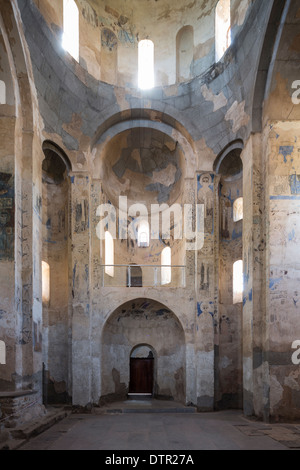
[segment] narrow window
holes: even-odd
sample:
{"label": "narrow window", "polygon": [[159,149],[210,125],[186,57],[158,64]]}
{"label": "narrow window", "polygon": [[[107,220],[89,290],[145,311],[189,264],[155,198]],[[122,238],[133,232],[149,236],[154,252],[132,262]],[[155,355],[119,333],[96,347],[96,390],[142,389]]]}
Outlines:
{"label": "narrow window", "polygon": [[6,363],[6,349],[4,341],[0,341],[0,364],[5,365]]}
{"label": "narrow window", "polygon": [[233,204],[233,221],[235,222],[239,221],[243,219],[243,197],[236,199]]}
{"label": "narrow window", "polygon": [[0,80],[0,105],[6,104],[6,85],[4,81]]}
{"label": "narrow window", "polygon": [[243,260],[239,260],[234,263],[233,268],[233,302],[234,304],[239,303],[243,301]]}
{"label": "narrow window", "polygon": [[194,47],[194,34],[192,26],[186,26],[181,28],[177,35],[176,40],[176,67],[177,81],[181,81],[189,79],[192,77],[191,68],[193,63]]}
{"label": "narrow window", "polygon": [[215,31],[216,53],[216,61],[219,61],[222,57],[231,44],[231,17],[230,0],[219,0],[216,8],[215,25]]}
{"label": "narrow window", "polygon": [[42,300],[43,304],[48,304],[50,301],[50,268],[49,264],[44,261],[42,261]]}
{"label": "narrow window", "polygon": [[161,284],[164,285],[169,284],[171,281],[171,248],[169,247],[165,247],[167,248],[164,248],[161,254]]}
{"label": "narrow window", "polygon": [[109,231],[106,231],[105,234],[105,273],[111,277],[114,277],[114,241],[112,236]]}
{"label": "narrow window", "polygon": [[77,6],[74,0],[64,0],[63,7],[63,48],[77,61],[79,61],[79,11]]}
{"label": "narrow window", "polygon": [[147,221],[143,220],[139,223],[138,227],[137,232],[138,230],[138,246],[141,247],[149,247],[149,225]]}
{"label": "narrow window", "polygon": [[150,40],[141,40],[138,45],[138,84],[139,88],[144,89],[149,89],[154,87],[154,43]]}

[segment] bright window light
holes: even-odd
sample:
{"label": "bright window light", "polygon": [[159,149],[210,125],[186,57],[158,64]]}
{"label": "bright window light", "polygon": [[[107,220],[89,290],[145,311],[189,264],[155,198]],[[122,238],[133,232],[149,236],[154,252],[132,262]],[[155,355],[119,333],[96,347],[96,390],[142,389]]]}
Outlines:
{"label": "bright window light", "polygon": [[154,87],[154,43],[150,40],[141,40],[138,45],[138,84],[139,88],[144,89],[149,89]]}
{"label": "bright window light", "polygon": [[6,104],[6,85],[4,81],[0,80],[0,104]]}
{"label": "bright window light", "polygon": [[231,15],[230,0],[219,0],[216,9],[215,23],[216,61],[219,61],[222,57],[231,44]]}
{"label": "bright window light", "polygon": [[234,304],[239,303],[243,301],[243,262],[244,261],[240,260],[234,263],[233,268],[233,302]]}
{"label": "bright window light", "polygon": [[0,341],[0,364],[5,365],[6,363],[6,349],[4,341]]}
{"label": "bright window light", "polygon": [[161,254],[161,284],[164,285],[169,284],[171,281],[171,248],[169,247],[165,247],[167,248],[164,248]]}
{"label": "bright window light", "polygon": [[243,219],[243,197],[236,199],[233,204],[233,221],[235,222],[239,221]]}
{"label": "bright window light", "polygon": [[141,247],[148,247],[149,245],[149,225],[147,221],[143,220],[139,223],[138,227],[137,232],[138,230],[138,246]]}
{"label": "bright window light", "polygon": [[79,13],[78,8],[74,0],[64,0],[63,7],[63,48],[77,61],[79,61]]}
{"label": "bright window light", "polygon": [[111,277],[114,277],[114,241],[112,236],[109,231],[106,231],[105,234],[105,273]]}
{"label": "bright window light", "polygon": [[45,303],[49,303],[50,299],[50,268],[49,264],[44,261],[42,261],[42,302]]}

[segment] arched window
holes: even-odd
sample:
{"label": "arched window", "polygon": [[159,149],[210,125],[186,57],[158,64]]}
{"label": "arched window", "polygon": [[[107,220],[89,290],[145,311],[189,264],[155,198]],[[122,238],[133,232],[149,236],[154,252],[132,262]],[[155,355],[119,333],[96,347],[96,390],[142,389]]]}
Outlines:
{"label": "arched window", "polygon": [[2,80],[0,80],[0,105],[6,104],[6,85],[4,81]]}
{"label": "arched window", "polygon": [[138,246],[141,247],[148,247],[149,245],[149,224],[146,220],[142,220],[138,225],[137,229],[138,241]]}
{"label": "arched window", "polygon": [[43,304],[48,304],[50,300],[50,267],[48,263],[44,261],[42,261],[42,300]]}
{"label": "arched window", "polygon": [[63,3],[63,48],[77,61],[79,61],[79,11],[77,6],[74,0],[64,0]]}
{"label": "arched window", "polygon": [[231,44],[231,15],[230,0],[219,0],[216,8],[215,21],[215,39],[216,57],[216,61],[220,60],[228,48]]}
{"label": "arched window", "polygon": [[237,260],[233,265],[233,302],[234,304],[239,303],[243,301],[243,261],[241,260]]}
{"label": "arched window", "polygon": [[233,204],[233,221],[235,222],[239,221],[243,219],[243,198],[241,197],[237,199],[236,199]]}
{"label": "arched window", "polygon": [[114,241],[112,236],[109,231],[106,231],[105,234],[105,273],[111,277],[114,277]]}
{"label": "arched window", "polygon": [[0,341],[0,364],[5,365],[6,363],[6,347],[4,341]]}
{"label": "arched window", "polygon": [[171,248],[169,247],[165,247],[167,248],[164,248],[161,254],[161,285],[165,285],[170,283],[171,281]]}
{"label": "arched window", "polygon": [[194,34],[192,26],[183,26],[178,33],[176,39],[176,69],[177,81],[187,80],[191,78],[191,66],[193,62],[194,50]]}
{"label": "arched window", "polygon": [[141,40],[138,45],[138,84],[139,88],[144,89],[149,89],[154,87],[154,43],[150,40]]}

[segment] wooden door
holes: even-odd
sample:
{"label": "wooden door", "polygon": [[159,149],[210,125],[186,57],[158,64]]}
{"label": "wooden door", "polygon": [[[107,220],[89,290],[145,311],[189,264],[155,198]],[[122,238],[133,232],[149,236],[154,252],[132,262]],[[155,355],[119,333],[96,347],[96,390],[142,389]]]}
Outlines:
{"label": "wooden door", "polygon": [[152,358],[130,358],[130,380],[129,393],[153,393],[153,381],[154,359]]}

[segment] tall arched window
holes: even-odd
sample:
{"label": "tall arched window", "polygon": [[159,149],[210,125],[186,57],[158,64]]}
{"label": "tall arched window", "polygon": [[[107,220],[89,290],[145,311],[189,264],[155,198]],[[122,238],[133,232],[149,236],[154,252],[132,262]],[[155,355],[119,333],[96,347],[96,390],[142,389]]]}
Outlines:
{"label": "tall arched window", "polygon": [[194,34],[192,26],[183,26],[178,33],[176,39],[176,69],[177,81],[187,80],[191,78],[191,66],[193,62],[194,50]]}
{"label": "tall arched window", "polygon": [[165,285],[170,283],[171,281],[171,248],[169,247],[165,247],[167,248],[164,248],[161,254],[161,285]]}
{"label": "tall arched window", "polygon": [[148,247],[149,245],[149,224],[146,220],[142,220],[138,225],[137,229],[138,241],[138,246],[141,247]]}
{"label": "tall arched window", "polygon": [[4,81],[2,80],[0,80],[0,105],[5,104],[6,104],[6,85]]}
{"label": "tall arched window", "polygon": [[5,365],[6,363],[6,347],[4,341],[0,341],[0,364]]}
{"label": "tall arched window", "polygon": [[50,299],[50,267],[48,263],[44,261],[42,261],[42,300],[43,304],[45,304],[49,303]]}
{"label": "tall arched window", "polygon": [[79,11],[77,6],[74,0],[64,0],[63,3],[63,48],[77,61],[79,61]]}
{"label": "tall arched window", "polygon": [[149,89],[154,87],[154,43],[150,40],[141,40],[138,45],[138,84],[139,88],[144,89]]}
{"label": "tall arched window", "polygon": [[215,39],[216,57],[216,61],[220,60],[228,48],[231,44],[231,15],[230,0],[219,0],[216,8],[215,21]]}
{"label": "tall arched window", "polygon": [[114,241],[112,236],[109,231],[106,231],[105,234],[105,273],[111,277],[114,277]]}
{"label": "tall arched window", "polygon": [[243,261],[239,260],[234,263],[233,268],[233,302],[234,304],[239,303],[243,301]]}

